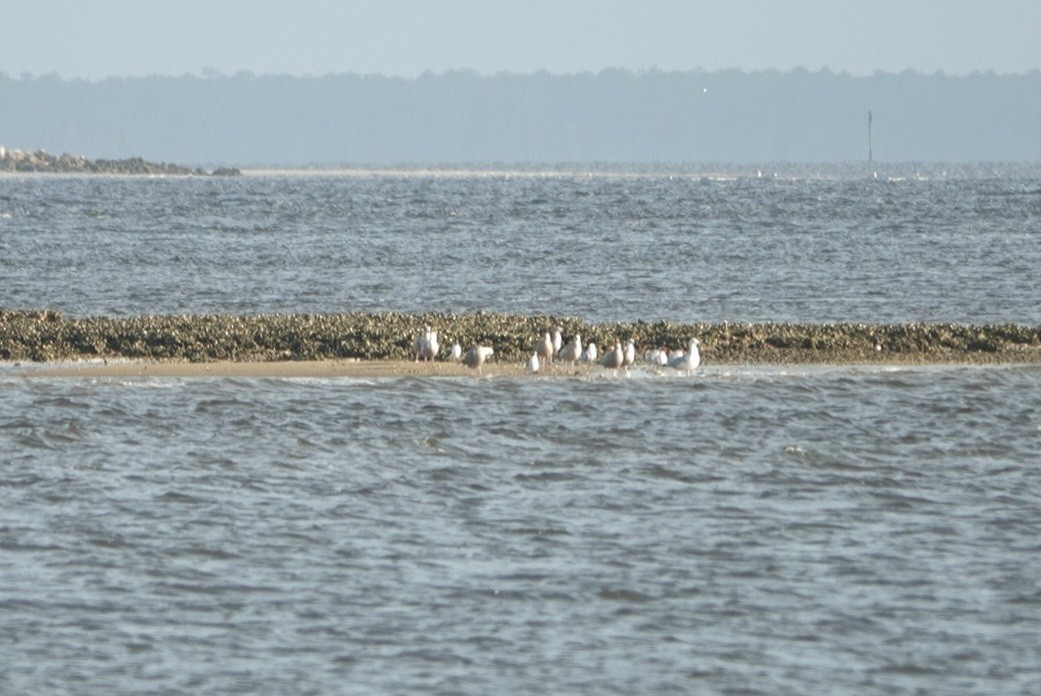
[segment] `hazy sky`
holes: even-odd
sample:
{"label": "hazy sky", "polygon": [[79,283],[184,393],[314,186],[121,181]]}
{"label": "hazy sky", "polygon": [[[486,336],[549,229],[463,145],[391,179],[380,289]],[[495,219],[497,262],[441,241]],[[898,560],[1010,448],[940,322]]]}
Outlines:
{"label": "hazy sky", "polygon": [[488,74],[504,71],[570,73],[611,68],[679,70],[828,68],[857,74],[908,69],[955,74],[992,70],[1003,74],[1041,69],[1041,0],[629,0],[253,0],[0,0],[0,70],[15,78],[24,72],[96,79],[112,76],[200,74],[204,71],[305,74],[353,73],[412,76],[464,67]]}

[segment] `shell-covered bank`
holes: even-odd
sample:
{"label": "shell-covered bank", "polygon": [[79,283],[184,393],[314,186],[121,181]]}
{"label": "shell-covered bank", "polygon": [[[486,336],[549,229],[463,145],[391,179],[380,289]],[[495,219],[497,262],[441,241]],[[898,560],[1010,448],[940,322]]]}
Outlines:
{"label": "shell-covered bank", "polygon": [[592,323],[573,317],[512,315],[489,313],[381,313],[202,315],[71,318],[52,310],[0,310],[0,360],[41,362],[98,359],[134,359],[196,362],[318,360],[332,359],[397,360],[412,358],[413,340],[428,326],[439,333],[442,360],[456,341],[465,347],[481,344],[494,346],[496,361],[522,361],[530,355],[532,343],[546,332],[558,327],[565,338],[580,334],[584,343],[595,342],[602,349],[632,339],[640,352],[662,347],[683,348],[692,335],[701,339],[701,352],[705,362],[725,364],[954,363],[1041,362],[1041,327],[1012,324],[976,325],[945,323],[693,323],[647,322]]}

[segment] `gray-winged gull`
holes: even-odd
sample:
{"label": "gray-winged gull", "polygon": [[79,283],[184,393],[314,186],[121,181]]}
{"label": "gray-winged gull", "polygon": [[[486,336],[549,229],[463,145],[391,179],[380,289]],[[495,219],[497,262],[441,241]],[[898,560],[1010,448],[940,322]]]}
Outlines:
{"label": "gray-winged gull", "polygon": [[582,346],[580,334],[577,334],[559,351],[558,356],[562,361],[570,363],[573,367],[582,356]]}
{"label": "gray-winged gull", "polygon": [[467,352],[463,359],[463,364],[472,369],[477,370],[478,374],[482,374],[482,366],[488,357],[494,354],[493,348],[489,346],[475,346]]}
{"label": "gray-winged gull", "polygon": [[546,365],[550,365],[554,354],[553,341],[549,332],[545,332],[540,340],[536,341],[532,348],[533,350]]}
{"label": "gray-winged gull", "polygon": [[620,342],[616,340],[615,348],[611,351],[605,353],[601,361],[601,366],[614,370],[616,370],[624,365],[624,353]]}

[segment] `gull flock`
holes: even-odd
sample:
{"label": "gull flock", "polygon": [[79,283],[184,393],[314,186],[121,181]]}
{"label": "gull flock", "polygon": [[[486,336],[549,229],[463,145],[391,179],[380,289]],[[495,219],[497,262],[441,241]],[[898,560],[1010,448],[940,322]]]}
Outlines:
{"label": "gull flock", "polygon": [[[533,342],[530,355],[525,365],[525,372],[536,373],[551,369],[555,365],[565,365],[574,368],[581,364],[598,365],[615,373],[620,369],[626,372],[637,363],[637,351],[634,340],[629,339],[624,346],[620,340],[616,340],[613,348],[601,356],[595,343],[591,342],[583,346],[581,335],[576,333],[565,345],[560,327],[554,327]],[[691,336],[685,350],[675,349],[671,351],[663,345],[644,354],[643,363],[655,370],[667,368],[691,375],[700,365],[699,339]],[[493,347],[485,345],[475,345],[464,353],[462,346],[457,341],[448,349],[447,356],[450,361],[459,362],[481,375],[483,365],[494,353]],[[441,346],[437,331],[428,326],[412,342],[416,362],[428,362],[438,358]]]}

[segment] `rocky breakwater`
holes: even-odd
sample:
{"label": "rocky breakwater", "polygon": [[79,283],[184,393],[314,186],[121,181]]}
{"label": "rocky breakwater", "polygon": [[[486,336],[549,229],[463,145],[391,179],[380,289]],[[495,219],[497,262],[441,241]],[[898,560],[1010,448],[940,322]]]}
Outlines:
{"label": "rocky breakwater", "polygon": [[11,172],[32,173],[36,172],[74,174],[98,174],[188,176],[222,176],[237,175],[241,173],[238,169],[224,167],[211,170],[186,167],[174,164],[149,162],[139,157],[124,159],[102,159],[90,160],[80,156],[66,153],[56,156],[44,150],[29,152],[0,148],[0,172]]}
{"label": "rocky breakwater", "polygon": [[641,352],[662,346],[682,349],[691,335],[701,338],[703,361],[712,364],[975,363],[1041,362],[1041,327],[1017,325],[907,324],[762,324],[594,323],[575,318],[477,313],[469,314],[429,313],[423,314],[371,313],[275,315],[207,315],[67,318],[52,310],[0,310],[0,361],[50,362],[95,359],[132,359],[200,362],[346,359],[412,359],[413,340],[427,325],[438,331],[445,353],[455,341],[466,347],[482,343],[494,346],[497,361],[524,362],[534,340],[552,327],[560,327],[565,337],[579,333],[602,348],[632,338]]}

